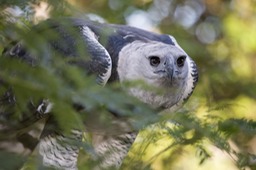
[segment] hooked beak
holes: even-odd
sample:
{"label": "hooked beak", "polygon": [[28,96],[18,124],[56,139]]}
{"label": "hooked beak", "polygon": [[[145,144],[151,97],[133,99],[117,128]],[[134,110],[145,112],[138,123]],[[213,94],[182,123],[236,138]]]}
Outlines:
{"label": "hooked beak", "polygon": [[173,65],[170,64],[166,65],[165,71],[166,69],[167,78],[169,78],[172,82],[173,77],[174,73],[173,75],[174,72]]}
{"label": "hooked beak", "polygon": [[173,61],[167,58],[165,64],[165,71],[167,75],[167,79],[168,78],[172,81],[174,73],[174,66]]}
{"label": "hooked beak", "polygon": [[172,81],[174,74],[174,65],[172,61],[173,60],[167,59],[166,59],[165,63],[163,65],[161,70],[158,70],[153,73],[160,75],[159,74],[164,77],[167,78]]}

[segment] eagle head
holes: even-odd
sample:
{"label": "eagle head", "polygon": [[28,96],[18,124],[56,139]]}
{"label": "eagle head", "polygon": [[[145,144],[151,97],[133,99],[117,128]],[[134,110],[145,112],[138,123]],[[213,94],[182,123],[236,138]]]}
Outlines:
{"label": "eagle head", "polygon": [[138,83],[131,87],[127,87],[130,94],[140,99],[154,108],[163,109],[172,109],[176,110],[192,93],[198,79],[198,75],[196,66],[192,59],[187,55],[175,41],[175,45],[166,44],[162,42],[154,41],[145,41],[137,40],[127,45],[120,51],[117,71],[121,82],[132,81],[141,81],[146,84],[144,86]]}

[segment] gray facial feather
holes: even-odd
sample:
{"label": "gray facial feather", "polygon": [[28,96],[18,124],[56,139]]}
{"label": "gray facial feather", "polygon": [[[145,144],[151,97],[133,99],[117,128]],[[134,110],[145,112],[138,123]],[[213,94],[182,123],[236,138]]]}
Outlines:
{"label": "gray facial feather", "polygon": [[[144,102],[156,108],[161,108],[172,109],[172,107],[183,102],[184,98],[186,98],[188,93],[192,90],[192,82],[190,82],[191,67],[190,64],[191,59],[187,55],[180,47],[168,45],[163,43],[154,41],[144,42],[139,41],[135,41],[127,45],[120,51],[117,71],[121,82],[141,80],[150,86],[155,87],[156,91],[151,91],[145,90],[142,88],[135,87],[128,90],[133,95],[137,97]],[[155,56],[159,57],[162,62],[158,67],[151,66],[149,60],[150,56]],[[186,61],[181,69],[178,67],[176,61],[180,56],[187,56]],[[161,90],[165,93],[157,93],[157,90]],[[167,71],[172,70],[171,76]]]}

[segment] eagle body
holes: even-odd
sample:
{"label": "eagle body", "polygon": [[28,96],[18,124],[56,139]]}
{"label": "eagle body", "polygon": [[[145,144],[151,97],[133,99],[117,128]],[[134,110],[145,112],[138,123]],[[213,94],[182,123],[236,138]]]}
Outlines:
{"label": "eagle body", "polygon": [[[198,77],[197,67],[193,60],[187,55],[172,36],[150,32],[130,26],[99,23],[77,18],[64,18],[60,19],[51,19],[41,23],[32,28],[46,43],[44,52],[33,53],[29,48],[24,41],[20,41],[4,50],[4,56],[22,60],[35,67],[42,58],[51,58],[60,53],[66,63],[78,67],[87,73],[95,75],[97,84],[104,86],[113,82],[120,82],[126,92],[137,98],[154,109],[163,110],[168,109],[173,111],[180,107],[189,97],[195,88]],[[123,130],[121,134],[109,133],[103,130],[102,133],[93,134],[94,145],[96,153],[100,157],[102,162],[98,169],[107,168],[112,166],[117,168],[121,165],[122,161],[136,137],[137,133],[131,127],[126,128],[126,124],[122,119],[115,115],[115,121],[119,123]],[[63,146],[58,141],[65,141],[65,137],[60,132],[56,133],[48,130],[44,130],[39,145],[39,151],[44,165],[62,169],[77,169],[76,164],[79,148],[75,146]],[[41,113],[41,114],[50,115],[50,109],[55,106],[47,100],[35,107],[33,115]],[[130,87],[124,84],[135,81],[134,82],[138,81],[151,88],[145,90],[141,84]],[[75,133],[76,140],[81,140],[81,133]]]}

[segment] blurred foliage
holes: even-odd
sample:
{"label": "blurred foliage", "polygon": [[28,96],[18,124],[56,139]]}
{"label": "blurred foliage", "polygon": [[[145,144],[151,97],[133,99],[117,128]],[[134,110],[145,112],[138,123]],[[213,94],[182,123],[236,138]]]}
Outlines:
{"label": "blurred foliage", "polygon": [[[252,0],[167,0],[105,0],[86,0],[82,1],[74,0],[61,1],[17,0],[8,1],[0,0],[1,7],[0,24],[0,52],[11,41],[21,38],[25,39],[31,44],[32,48],[41,49],[41,45],[34,36],[27,36],[26,32],[30,26],[49,17],[68,16],[84,17],[101,22],[106,22],[120,24],[127,24],[158,32],[173,35],[184,50],[194,59],[198,66],[200,74],[199,83],[191,98],[184,107],[176,113],[165,113],[158,117],[147,116],[148,111],[143,105],[141,111],[134,113],[128,111],[132,115],[141,114],[133,119],[139,119],[136,127],[140,128],[157,119],[162,122],[142,130],[121,169],[189,169],[241,169],[255,169],[256,139],[256,71],[256,1]],[[85,75],[73,68],[63,69],[62,65],[42,65],[36,69],[32,69],[20,63],[13,63],[1,57],[0,77],[13,84],[20,98],[29,98],[31,94],[38,94],[34,98],[49,97],[56,103],[56,113],[60,113],[64,110],[70,110],[68,116],[60,116],[59,124],[65,123],[63,127],[70,128],[75,124],[65,124],[73,120],[83,126],[79,118],[70,105],[63,105],[77,99],[90,104],[92,109],[102,107],[102,103],[109,107],[121,110],[126,109],[115,102],[119,101],[129,102],[131,98],[112,87],[102,89],[93,85],[89,78],[83,79]],[[82,152],[79,161],[79,169],[88,169],[88,156]],[[19,77],[12,77],[8,76],[19,67]],[[55,69],[61,70],[63,77],[58,76]],[[148,121],[141,121],[147,118],[153,118]],[[1,160],[6,158],[1,155]],[[112,102],[108,100],[110,95]]]}

